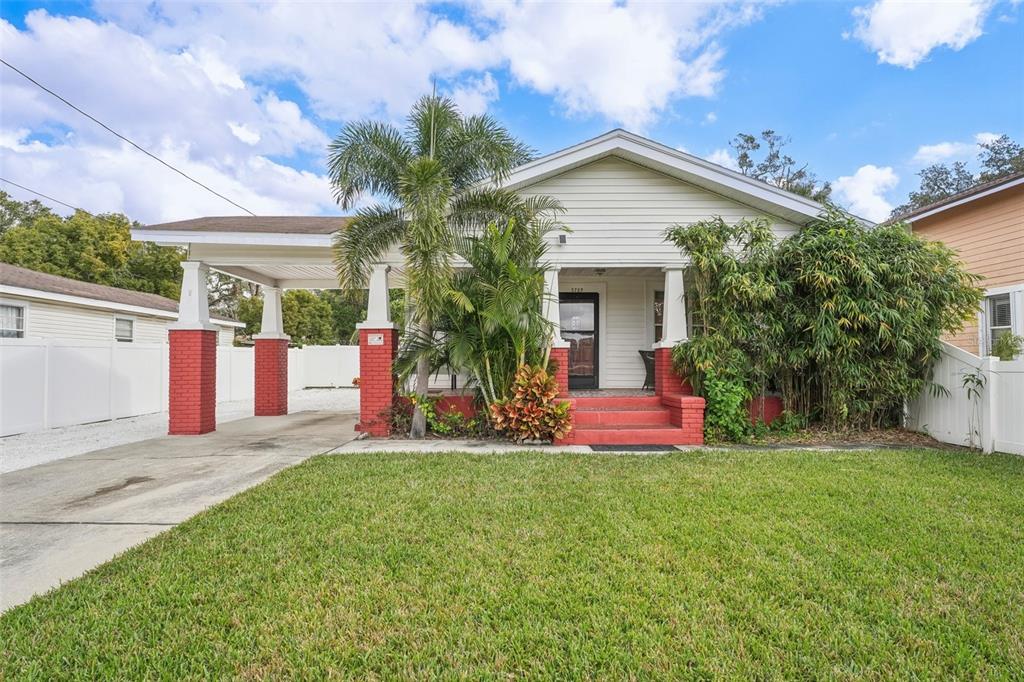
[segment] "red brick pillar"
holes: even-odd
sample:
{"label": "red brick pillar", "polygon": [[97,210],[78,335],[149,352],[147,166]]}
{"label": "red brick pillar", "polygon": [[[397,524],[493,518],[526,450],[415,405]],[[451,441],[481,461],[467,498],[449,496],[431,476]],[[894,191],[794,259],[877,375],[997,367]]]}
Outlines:
{"label": "red brick pillar", "polygon": [[398,336],[395,328],[359,328],[360,348],[360,422],[355,428],[376,437],[386,437],[390,435],[390,413],[394,403],[395,376],[393,370],[393,364],[397,351]]}
{"label": "red brick pillar", "polygon": [[216,427],[216,357],[217,331],[201,329],[170,329],[169,334],[169,423],[168,434],[173,435],[197,435],[214,431]]}
{"label": "red brick pillar", "polygon": [[568,370],[569,360],[569,347],[555,346],[550,349],[550,362],[555,364],[555,376],[559,389],[559,396],[568,396],[569,392]]}
{"label": "red brick pillar", "polygon": [[655,353],[655,395],[677,394],[692,395],[692,388],[675,370],[673,365],[671,348],[656,348]]}
{"label": "red brick pillar", "polygon": [[272,416],[288,414],[288,338],[259,338],[254,340],[255,347],[254,378],[255,406],[255,416]]}

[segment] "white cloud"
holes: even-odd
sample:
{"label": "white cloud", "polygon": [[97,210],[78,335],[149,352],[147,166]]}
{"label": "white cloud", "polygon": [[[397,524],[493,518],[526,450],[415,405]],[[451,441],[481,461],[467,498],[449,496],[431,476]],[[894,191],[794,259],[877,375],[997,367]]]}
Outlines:
{"label": "white cloud", "polygon": [[871,5],[856,7],[853,11],[856,24],[851,34],[877,53],[879,62],[913,69],[935,49],[944,46],[954,50],[960,50],[982,35],[983,23],[994,3],[990,0],[949,0],[944,2],[896,0],[878,0]]}
{"label": "white cloud", "polygon": [[[24,30],[0,19],[0,36],[5,58],[130,138],[256,212],[321,212],[335,210],[322,171],[310,173],[289,166],[317,165],[329,139],[322,127],[361,117],[401,119],[417,97],[429,91],[435,78],[468,114],[484,112],[499,97],[498,70],[511,73],[511,87],[524,87],[553,98],[561,114],[599,117],[642,131],[682,97],[714,97],[724,76],[719,40],[730,28],[759,19],[761,7],[738,2],[669,4],[617,1],[552,5],[469,3],[452,19],[427,4],[407,3],[291,3],[99,2],[92,5],[99,19],[56,16],[43,9],[27,13]],[[175,175],[4,68],[0,73],[4,170],[12,179],[96,211],[123,210],[143,221],[237,212],[235,208]]]}
{"label": "white cloud", "polygon": [[448,94],[465,115],[475,115],[485,113],[490,103],[498,99],[499,94],[498,83],[488,71],[482,77],[469,79],[452,89]]}
{"label": "white cloud", "polygon": [[711,162],[725,167],[735,171],[740,170],[736,159],[727,149],[719,148],[709,154],[704,158]]}
{"label": "white cloud", "polygon": [[947,141],[920,146],[911,161],[915,163],[926,165],[952,160],[971,160],[978,154],[980,144],[989,143],[998,138],[998,134],[987,132],[976,133],[973,142]]}
{"label": "white cloud", "polygon": [[862,166],[851,176],[843,176],[837,179],[833,185],[838,197],[854,214],[876,222],[886,219],[892,211],[893,205],[885,198],[885,194],[896,187],[900,179],[891,167],[878,167],[870,164]]}
{"label": "white cloud", "polygon": [[[25,131],[3,130],[0,134],[0,149],[3,153],[5,176],[29,187],[53,194],[63,201],[93,212],[122,212],[135,219],[148,223],[182,219],[204,215],[235,215],[238,210],[175,173],[159,165],[126,144],[114,146],[93,144],[25,142]],[[229,159],[215,165],[194,161],[189,146],[165,141],[151,150],[173,165],[260,215],[318,214],[331,211],[334,207],[327,178],[275,163],[261,156]],[[31,199],[20,190],[4,187],[18,198]]]}
{"label": "white cloud", "polygon": [[676,98],[691,96],[708,97],[714,95],[725,73],[720,64],[725,53],[713,40],[728,27],[754,19],[759,14],[750,7],[736,9],[727,5],[598,2],[543,4],[526,3],[483,6],[498,28],[491,40],[496,52],[504,58],[515,81],[544,94],[552,95],[571,115],[600,115],[634,129],[644,129]]}
{"label": "white cloud", "polygon": [[707,125],[714,124],[717,120],[717,114],[713,111],[706,114],[702,122]]}

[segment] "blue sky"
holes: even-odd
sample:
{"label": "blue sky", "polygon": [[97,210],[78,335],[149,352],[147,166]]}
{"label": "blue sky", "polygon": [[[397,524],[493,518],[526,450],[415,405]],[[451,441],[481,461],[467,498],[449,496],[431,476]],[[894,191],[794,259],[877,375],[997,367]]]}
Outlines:
{"label": "blue sky", "polygon": [[[338,213],[323,174],[324,145],[347,120],[367,117],[397,120],[434,79],[469,112],[490,112],[543,154],[621,126],[728,166],[729,141],[736,133],[774,129],[792,138],[789,153],[836,186],[836,198],[861,215],[880,219],[916,185],[915,173],[930,162],[975,161],[978,140],[1005,133],[1024,142],[1024,2],[978,0],[914,3],[868,0],[860,2],[487,4],[475,2],[415,5],[187,3],[2,3],[0,53],[9,61],[153,151],[259,214]],[[3,176],[92,211],[121,211],[147,222],[236,213],[236,208],[190,185],[3,68],[0,148]]]}

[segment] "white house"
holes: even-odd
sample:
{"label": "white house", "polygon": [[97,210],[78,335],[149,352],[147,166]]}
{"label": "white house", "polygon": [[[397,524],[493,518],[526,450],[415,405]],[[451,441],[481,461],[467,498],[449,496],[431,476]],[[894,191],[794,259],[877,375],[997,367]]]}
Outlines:
{"label": "white house", "polygon": [[[94,341],[116,341],[126,343],[166,343],[168,326],[178,319],[178,302],[162,296],[80,281],[0,263],[0,338],[26,338]],[[225,317],[211,316],[218,331],[218,345],[232,345],[235,329],[244,327],[243,323]]]}
{"label": "white house", "polygon": [[[621,129],[601,136],[525,164],[505,179],[505,186],[528,195],[546,194],[559,200],[566,210],[563,220],[573,231],[552,244],[548,257],[552,267],[546,282],[553,302],[546,313],[555,326],[555,346],[563,392],[577,403],[576,443],[688,443],[700,438],[692,420],[702,418],[703,400],[686,396],[686,387],[671,370],[670,349],[687,336],[684,273],[687,263],[678,249],[663,240],[666,228],[719,215],[728,220],[768,216],[780,237],[792,234],[823,211],[821,204]],[[204,298],[206,271],[213,269],[263,285],[265,296],[262,346],[269,349],[285,340],[280,327],[280,291],[285,288],[337,288],[331,247],[333,233],[345,227],[343,217],[212,217],[149,226],[134,230],[132,238],[188,247],[179,330],[201,332],[210,326]],[[391,401],[390,365],[395,335],[386,307],[388,286],[401,286],[402,257],[396,250],[382,259],[371,276],[369,318],[361,327],[362,427],[375,436],[388,432],[376,417]],[[608,414],[588,415],[588,406],[607,413],[599,398],[574,394],[582,389],[642,389],[646,372],[639,350],[655,352],[655,393],[636,397],[638,413],[665,410],[665,414],[624,414],[618,423],[629,427],[616,431]],[[179,407],[189,415],[179,433],[203,432],[214,428],[214,422],[189,407],[208,399],[198,393]],[[280,351],[266,351],[266,372],[279,374]],[[182,348],[198,349],[198,339],[181,333]],[[287,409],[279,398],[268,398],[268,413]],[[280,392],[279,383],[270,382],[267,391]],[[585,429],[591,417],[601,423]],[[171,405],[172,433],[175,410]]]}

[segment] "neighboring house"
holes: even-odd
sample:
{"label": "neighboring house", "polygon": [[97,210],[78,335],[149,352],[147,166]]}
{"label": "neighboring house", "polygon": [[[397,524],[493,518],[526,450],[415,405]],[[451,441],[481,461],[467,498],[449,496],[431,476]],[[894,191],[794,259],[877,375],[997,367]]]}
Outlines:
{"label": "neighboring house", "polygon": [[962,349],[978,355],[988,355],[996,339],[1007,331],[1024,336],[1024,172],[979,185],[920,209],[899,218],[910,224],[913,232],[926,238],[941,241],[956,251],[968,270],[982,276],[980,286],[984,288],[986,298],[976,324],[969,323],[958,333],[947,336],[946,340]]}
{"label": "neighboring house", "polygon": [[[823,212],[820,204],[697,157],[621,130],[617,130],[526,164],[507,177],[503,185],[527,195],[546,194],[560,200],[566,210],[563,220],[573,231],[562,238],[554,237],[547,257],[554,269],[548,273],[546,313],[555,328],[553,356],[560,362],[559,383],[564,394],[577,401],[577,416],[576,442],[699,443],[704,400],[692,397],[671,368],[670,349],[687,336],[684,271],[688,264],[678,249],[663,239],[666,227],[722,215],[727,221],[767,215],[779,237],[791,235]],[[261,370],[271,377],[287,371],[285,357],[273,349],[287,342],[280,326],[280,290],[286,288],[337,288],[331,245],[333,233],[345,226],[342,217],[211,217],[143,227],[133,230],[133,238],[187,247],[190,260],[184,263],[183,301],[205,288],[206,271],[213,269],[262,285],[265,297],[262,339],[256,338],[258,359],[261,345],[268,360]],[[396,251],[384,256],[371,275],[368,320],[360,326],[362,351],[361,386],[362,429],[379,436],[388,431],[377,417],[391,405],[391,364],[395,331],[387,312],[387,286],[401,286],[402,256]],[[622,412],[634,407],[649,414],[602,415],[585,409],[594,398],[577,393],[586,389],[642,389],[646,372],[640,350],[655,352],[655,392],[631,401],[617,397],[609,400]],[[199,417],[191,405],[205,404],[213,398],[199,393],[171,408],[171,432],[204,432],[215,428],[212,419]],[[279,382],[267,380],[263,389],[269,412],[286,410]],[[182,320],[201,332],[207,322],[202,313],[182,304]],[[182,352],[206,342],[199,335],[179,335]],[[175,422],[176,409],[182,416],[179,427]],[[593,418],[593,430],[583,423]]]}
{"label": "neighboring house", "polygon": [[[162,296],[80,281],[0,263],[0,338],[56,339],[76,341],[116,341],[126,343],[167,343],[167,327],[178,318],[178,302]],[[232,346],[235,329],[245,327],[243,323],[225,317],[211,316],[217,330],[218,344]]]}

